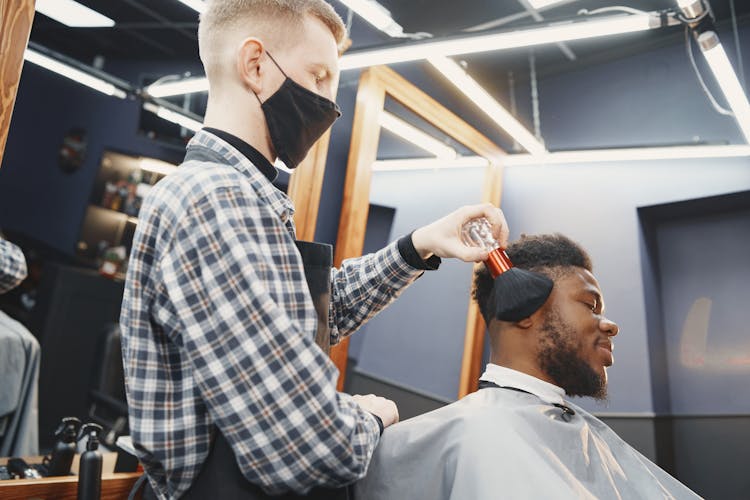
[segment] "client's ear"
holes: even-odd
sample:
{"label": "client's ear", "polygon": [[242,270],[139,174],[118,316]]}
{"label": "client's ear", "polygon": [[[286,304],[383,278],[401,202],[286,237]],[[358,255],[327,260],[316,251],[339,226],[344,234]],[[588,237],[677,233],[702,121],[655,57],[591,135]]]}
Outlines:
{"label": "client's ear", "polygon": [[549,306],[547,302],[527,317],[520,320],[514,323],[514,326],[521,329],[527,330],[544,321],[545,312]]}
{"label": "client's ear", "polygon": [[515,326],[519,328],[524,330],[529,329],[533,326],[534,322],[532,318],[528,317],[514,323]]}

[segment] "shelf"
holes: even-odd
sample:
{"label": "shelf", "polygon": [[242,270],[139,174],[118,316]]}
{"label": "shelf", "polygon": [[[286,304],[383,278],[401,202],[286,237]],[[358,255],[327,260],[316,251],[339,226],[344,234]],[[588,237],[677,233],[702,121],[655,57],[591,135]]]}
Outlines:
{"label": "shelf", "polygon": [[121,211],[107,208],[90,202],[89,207],[97,209],[111,214],[116,215],[127,218],[129,222],[136,224],[139,219],[135,216],[131,216],[126,213]]}

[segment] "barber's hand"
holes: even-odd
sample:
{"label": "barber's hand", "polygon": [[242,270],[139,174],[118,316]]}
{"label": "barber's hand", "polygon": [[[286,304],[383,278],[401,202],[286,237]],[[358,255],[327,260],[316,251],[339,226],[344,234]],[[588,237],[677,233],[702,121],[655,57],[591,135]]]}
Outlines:
{"label": "barber's hand", "polygon": [[399,417],[398,410],[394,402],[385,398],[371,394],[366,395],[354,395],[352,396],[357,404],[364,410],[376,415],[382,420],[384,427],[387,427],[399,421]]}
{"label": "barber's hand", "polygon": [[462,207],[448,215],[428,225],[418,229],[412,233],[412,241],[416,250],[424,260],[434,254],[440,257],[457,258],[467,262],[479,262],[487,259],[488,255],[487,251],[479,248],[466,246],[461,239],[461,227],[470,220],[484,216],[492,226],[493,234],[503,248],[508,245],[509,229],[503,213],[500,209],[491,204],[479,204]]}

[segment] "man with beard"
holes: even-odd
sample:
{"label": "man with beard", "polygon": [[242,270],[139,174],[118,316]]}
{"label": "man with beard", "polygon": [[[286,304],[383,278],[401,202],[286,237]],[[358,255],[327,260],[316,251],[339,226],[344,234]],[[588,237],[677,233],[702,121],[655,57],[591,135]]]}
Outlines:
{"label": "man with beard", "polygon": [[535,312],[517,322],[499,321],[492,279],[484,268],[476,274],[473,294],[488,325],[491,354],[485,373],[480,377],[480,390],[450,405],[390,427],[384,432],[366,477],[356,485],[356,500],[405,499],[409,500],[528,498],[697,498],[696,494],[627,444],[596,417],[567,400],[565,396],[585,396],[606,399],[607,369],[613,363],[612,340],[618,333],[618,326],[604,316],[603,294],[593,274],[590,258],[580,246],[562,235],[524,236],[505,250],[516,267],[540,273],[553,280],[553,289],[547,301]]}

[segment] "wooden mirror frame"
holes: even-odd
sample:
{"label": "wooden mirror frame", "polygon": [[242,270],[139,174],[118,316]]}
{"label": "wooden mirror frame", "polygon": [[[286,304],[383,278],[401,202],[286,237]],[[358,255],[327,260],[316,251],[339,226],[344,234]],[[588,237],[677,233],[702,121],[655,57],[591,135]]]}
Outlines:
{"label": "wooden mirror frame", "polygon": [[0,166],[1,166],[16,96],[24,60],[24,55],[30,35],[31,27],[34,16],[34,0],[0,0],[0,53],[2,57],[0,61]]}
{"label": "wooden mirror frame", "polygon": [[[386,66],[378,66],[362,71],[357,94],[345,184],[334,261],[334,266],[340,266],[344,259],[362,255],[369,207],[372,172],[372,165],[376,161],[380,132],[379,120],[387,95],[429,123],[489,162],[485,174],[481,201],[499,206],[502,192],[502,158],[506,153],[482,134],[417,87]],[[474,301],[467,297],[469,302],[458,394],[458,399],[477,389],[484,342],[485,324]],[[340,371],[338,389],[343,390],[348,351],[348,337],[331,350],[331,357]]]}

